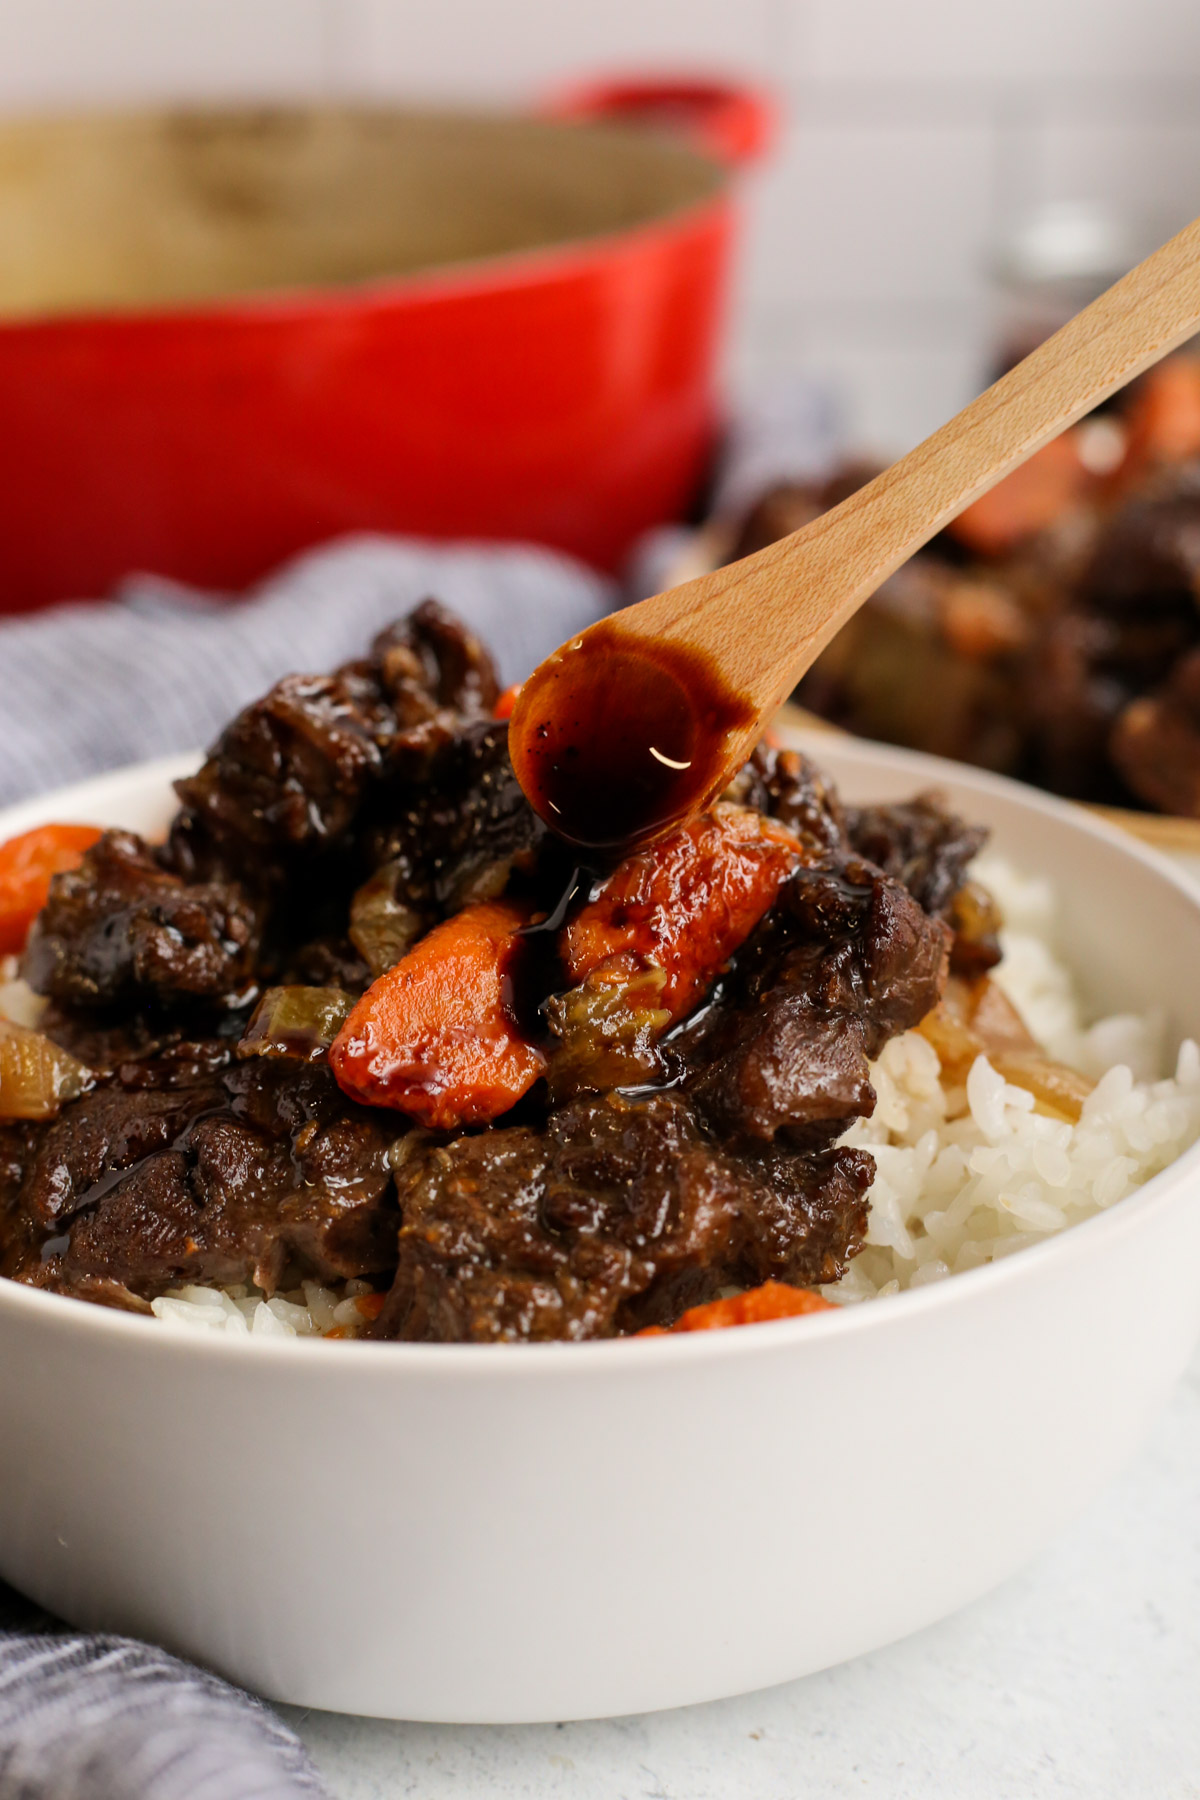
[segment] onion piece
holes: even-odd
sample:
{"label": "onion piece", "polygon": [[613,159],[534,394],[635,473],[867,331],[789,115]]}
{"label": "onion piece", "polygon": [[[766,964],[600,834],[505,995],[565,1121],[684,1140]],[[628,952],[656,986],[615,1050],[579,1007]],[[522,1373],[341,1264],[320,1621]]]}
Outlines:
{"label": "onion piece", "polygon": [[340,988],[293,985],[270,988],[264,993],[237,1048],[238,1058],[254,1056],[288,1057],[304,1061],[316,1061],[327,1051],[354,1005],[353,997]]}
{"label": "onion piece", "polygon": [[1034,1111],[1051,1118],[1075,1124],[1079,1121],[1084,1103],[1094,1088],[1094,1082],[1074,1069],[1043,1056],[1000,1055],[992,1058],[995,1069],[1011,1085],[1025,1089],[1034,1096]]}
{"label": "onion piece", "polygon": [[667,980],[664,969],[646,969],[628,980],[612,979],[599,970],[575,988],[549,998],[543,1009],[549,1029],[559,1041],[549,1062],[548,1077],[553,1104],[582,1092],[603,1092],[614,1087],[635,1087],[661,1076],[663,1066],[655,1045],[671,1021],[670,1011],[654,1004]]}
{"label": "onion piece", "polygon": [[95,1073],[40,1032],[0,1017],[0,1121],[43,1120],[56,1116],[64,1103],[77,1099],[95,1083]]}
{"label": "onion piece", "polygon": [[398,860],[384,865],[357,890],[351,902],[349,932],[351,941],[366,963],[373,977],[377,978],[400,962],[427,928],[421,914],[398,897],[398,887],[405,874],[405,865]]}
{"label": "onion piece", "polygon": [[11,979],[4,979],[0,970],[0,1018],[28,1028],[37,1029],[49,1003],[45,997],[38,994],[22,979],[15,973],[15,958],[14,971]]}

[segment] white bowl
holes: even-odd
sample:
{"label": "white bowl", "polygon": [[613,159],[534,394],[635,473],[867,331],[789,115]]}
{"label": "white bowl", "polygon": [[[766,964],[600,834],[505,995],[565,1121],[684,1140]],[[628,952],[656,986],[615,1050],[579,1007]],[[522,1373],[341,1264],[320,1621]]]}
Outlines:
{"label": "white bowl", "polygon": [[[1113,1210],[1004,1262],[884,1301],[765,1327],[661,1339],[510,1348],[241,1340],[176,1333],[154,1322],[0,1282],[0,1572],[71,1622],[154,1638],[280,1701],[385,1716],[447,1721],[551,1720],[664,1708],[776,1683],[872,1649],[938,1618],[999,1582],[1067,1522],[1132,1451],[1183,1368],[1200,1329],[1200,1146]],[[822,739],[809,746],[852,799],[895,799],[935,782],[1017,862],[1062,884],[1065,942],[1097,1009],[1165,1007],[1174,1032],[1200,1034],[1200,900],[1164,861],[1071,808],[999,779],[892,750]],[[156,763],[0,815],[0,837],[56,815],[156,830],[168,815],[167,766]]]}

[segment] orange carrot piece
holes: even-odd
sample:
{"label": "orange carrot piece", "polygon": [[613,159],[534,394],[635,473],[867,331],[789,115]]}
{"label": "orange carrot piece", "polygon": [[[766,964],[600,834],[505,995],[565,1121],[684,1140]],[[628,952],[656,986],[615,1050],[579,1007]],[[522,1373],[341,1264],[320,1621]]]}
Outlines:
{"label": "orange carrot piece", "polygon": [[330,1048],[329,1061],[340,1087],[352,1098],[368,1104],[395,1108],[428,1128],[442,1130],[489,1122],[507,1111],[534,1083],[546,1067],[543,1053],[523,1036],[510,1010],[511,979],[523,950],[520,929],[531,921],[530,909],[507,902],[488,902],[470,906],[428,932],[398,964],[378,979],[358,1002]]}
{"label": "orange carrot piece", "polygon": [[356,1309],[363,1318],[369,1321],[377,1320],[384,1308],[386,1301],[386,1294],[374,1292],[359,1296],[355,1302]]}
{"label": "orange carrot piece", "polygon": [[966,508],[948,527],[957,540],[981,556],[999,556],[1014,549],[1053,522],[1085,495],[1093,481],[1082,461],[1072,433],[1068,432],[1051,441],[992,489]]}
{"label": "orange carrot piece", "polygon": [[789,830],[754,811],[729,804],[685,823],[619,865],[596,898],[567,925],[561,938],[562,957],[571,980],[628,983],[644,972],[657,971],[654,1004],[675,1020],[687,1012],[771,907],[784,883],[807,856],[804,846]]}
{"label": "orange carrot piece", "polygon": [[1123,484],[1156,463],[1184,461],[1200,453],[1200,359],[1185,354],[1164,361],[1144,375],[1135,392],[1128,420],[1129,441],[1125,459],[1116,477]]}
{"label": "orange carrot piece", "polygon": [[769,1281],[753,1289],[689,1309],[670,1328],[651,1327],[635,1335],[642,1336],[727,1328],[772,1321],[835,1309],[829,1301],[813,1290],[801,1289],[775,1281]]}
{"label": "orange carrot piece", "polygon": [[52,876],[78,867],[84,855],[103,833],[95,826],[49,823],[0,844],[0,954],[20,953],[33,920],[47,901]]}
{"label": "orange carrot piece", "polygon": [[517,683],[504,690],[499,696],[493,708],[493,717],[498,720],[506,720],[510,718],[523,684]]}

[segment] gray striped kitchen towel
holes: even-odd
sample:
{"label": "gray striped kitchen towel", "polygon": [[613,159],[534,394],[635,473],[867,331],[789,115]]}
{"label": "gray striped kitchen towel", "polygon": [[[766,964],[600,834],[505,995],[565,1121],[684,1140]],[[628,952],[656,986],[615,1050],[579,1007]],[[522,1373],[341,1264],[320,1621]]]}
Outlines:
{"label": "gray striped kitchen towel", "polygon": [[0,1800],[330,1800],[302,1744],[266,1705],[239,1689],[154,1647],[124,1637],[70,1633],[0,1584]]}
{"label": "gray striped kitchen towel", "polygon": [[235,712],[288,672],[321,672],[363,652],[375,632],[431,595],[464,618],[494,649],[505,685],[520,679],[559,643],[621,601],[616,585],[567,557],[532,546],[476,545],[450,546],[366,536],[343,540],[298,558],[240,600],[200,593],[157,577],[132,577],[109,602],[73,604],[0,622],[0,805],[101,771],[210,742]]}

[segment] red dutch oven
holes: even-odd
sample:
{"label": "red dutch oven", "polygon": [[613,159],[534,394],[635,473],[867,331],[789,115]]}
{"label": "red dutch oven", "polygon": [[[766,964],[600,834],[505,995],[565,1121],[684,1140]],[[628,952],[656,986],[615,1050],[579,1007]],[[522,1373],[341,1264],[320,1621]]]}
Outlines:
{"label": "red dutch oven", "polygon": [[769,117],[759,97],[703,83],[615,83],[568,93],[537,118],[437,114],[376,108],[227,110],[7,122],[0,140],[0,611],[102,593],[129,570],[152,570],[210,587],[239,589],[293,552],[342,532],[369,529],[448,537],[535,539],[612,568],[644,528],[681,514],[701,482],[716,428],[714,376],[734,218],[730,169],[762,149]]}

